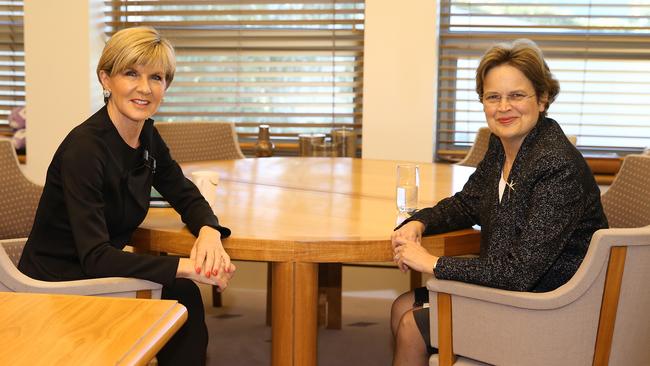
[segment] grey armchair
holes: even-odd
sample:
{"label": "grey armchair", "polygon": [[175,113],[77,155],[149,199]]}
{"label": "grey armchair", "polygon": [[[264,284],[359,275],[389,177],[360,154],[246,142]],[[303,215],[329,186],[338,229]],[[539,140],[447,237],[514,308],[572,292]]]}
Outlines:
{"label": "grey armchair", "polygon": [[594,235],[584,261],[570,281],[556,290],[545,293],[526,293],[501,290],[454,281],[431,279],[426,283],[430,293],[431,309],[430,313],[432,346],[439,348],[440,354],[430,357],[430,365],[609,365],[647,365],[650,361],[650,315],[647,311],[650,307],[650,211],[650,155],[628,155],[611,187],[601,198],[611,228],[597,231]]}
{"label": "grey armchair", "polygon": [[478,165],[483,159],[488,149],[491,132],[488,127],[481,127],[477,132],[474,142],[472,146],[467,154],[464,159],[456,164],[466,166],[473,167],[477,167]]}
{"label": "grey armchair", "polygon": [[610,227],[614,228],[627,227],[637,227],[650,224],[650,155],[642,155],[627,155],[611,185],[601,197],[602,203],[609,222]]}
{"label": "grey armchair", "polygon": [[[477,167],[478,165],[483,159],[488,149],[489,143],[489,139],[491,132],[488,127],[481,127],[477,132],[474,143],[463,160],[460,161],[456,164],[460,165],[472,167]],[[577,143],[577,136],[573,135],[567,135],[567,139],[575,146]]]}
{"label": "grey armchair", "polygon": [[10,140],[0,139],[0,170],[3,174],[0,178],[0,212],[3,216],[0,220],[0,263],[0,291],[48,293],[126,297],[160,298],[162,285],[148,281],[129,278],[104,278],[74,281],[48,282],[33,279],[21,273],[16,267],[22,253],[24,245],[32,227],[35,213],[42,191],[42,187],[28,180],[22,173],[13,147]]}
{"label": "grey armchair", "polygon": [[[650,279],[650,225],[642,228],[606,229],[595,233],[583,263],[575,275],[568,283],[553,291],[545,293],[527,293],[501,290],[454,281],[432,279],[426,283],[430,291],[431,309],[431,345],[440,347],[440,354],[431,357],[430,365],[492,364],[497,365],[645,365],[650,359],[650,314],[646,311],[650,306],[650,288],[646,285]],[[452,363],[454,353],[461,355],[456,363]],[[449,307],[440,306],[438,302],[449,303]]]}
{"label": "grey armchair", "polygon": [[2,193],[0,196],[0,214],[2,218],[0,221],[0,239],[24,237],[29,235],[33,222],[36,210],[42,191],[42,187],[32,182],[25,177],[21,170],[11,141],[7,139],[0,139],[0,172],[2,172],[2,177],[0,177],[0,186]]}
{"label": "grey armchair", "polygon": [[21,273],[16,267],[22,253],[26,238],[0,240],[0,291],[9,292],[19,292],[63,294],[85,295],[134,298],[149,298],[160,299],[162,285],[144,280],[129,278],[114,277],[69,281],[62,281],[56,282],[35,280]]}
{"label": "grey armchair", "polygon": [[224,122],[159,122],[154,125],[169,148],[172,156],[178,162],[184,162],[210,160],[239,159],[244,158],[237,140],[237,135],[233,124]]}

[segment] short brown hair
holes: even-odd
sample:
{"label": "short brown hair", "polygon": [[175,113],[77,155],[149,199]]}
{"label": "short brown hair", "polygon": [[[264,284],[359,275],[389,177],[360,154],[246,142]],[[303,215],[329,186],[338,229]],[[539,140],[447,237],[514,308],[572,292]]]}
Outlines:
{"label": "short brown hair", "polygon": [[161,66],[165,75],[166,87],[169,87],[174,77],[176,63],[174,50],[170,42],[166,39],[162,37],[156,29],[149,27],[133,27],[120,30],[109,39],[104,48],[97,67],[96,73],[99,79],[100,71],[105,71],[110,77],[135,65],[150,66]]}
{"label": "short brown hair", "polygon": [[526,39],[519,39],[509,43],[504,43],[496,44],[486,51],[481,60],[476,72],[476,91],[481,102],[483,97],[484,80],[488,72],[494,67],[506,64],[516,68],[524,74],[531,82],[535,91],[538,103],[543,96],[547,97],[544,101],[545,107],[544,111],[540,113],[540,117],[546,116],[547,111],[550,105],[556,98],[560,90],[559,82],[553,76],[548,66],[543,57],[542,51],[533,41]]}

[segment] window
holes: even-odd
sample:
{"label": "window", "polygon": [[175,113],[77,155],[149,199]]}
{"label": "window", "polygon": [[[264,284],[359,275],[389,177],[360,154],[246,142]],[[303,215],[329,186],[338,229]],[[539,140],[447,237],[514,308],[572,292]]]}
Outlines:
{"label": "window", "polygon": [[560,123],[566,134],[577,136],[578,147],[584,152],[606,153],[611,152],[621,153],[638,151],[650,145],[650,44],[650,4],[638,1],[594,0],[575,0],[567,2],[544,0],[510,2],[489,0],[473,1],[443,0],[441,5],[439,69],[437,158],[444,158],[465,150],[472,144],[476,131],[486,123],[475,89],[475,71],[482,53],[494,43],[522,38],[528,38],[536,42],[543,51],[550,68],[560,83],[561,93],[551,106],[548,115]]}
{"label": "window", "polygon": [[0,135],[11,135],[12,133],[8,123],[8,117],[14,107],[25,106],[25,85],[24,62],[23,33],[23,5],[22,1],[0,1],[0,17],[2,20],[0,23]]}
{"label": "window", "polygon": [[230,121],[236,124],[242,147],[247,148],[246,142],[256,140],[258,125],[268,124],[278,152],[297,150],[297,134],[306,132],[329,133],[333,127],[352,127],[359,131],[361,126],[364,6],[363,0],[251,0],[181,1],[150,0],[146,1],[107,1],[107,31],[109,35],[122,28],[140,25],[153,26],[172,42],[177,51],[177,74],[155,119],[159,121]]}

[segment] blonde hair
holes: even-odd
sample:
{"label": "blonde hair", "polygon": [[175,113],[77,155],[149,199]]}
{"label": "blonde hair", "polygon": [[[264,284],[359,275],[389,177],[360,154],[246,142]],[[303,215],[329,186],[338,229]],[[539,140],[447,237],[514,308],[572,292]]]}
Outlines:
{"label": "blonde hair", "polygon": [[542,51],[533,41],[526,39],[519,39],[509,43],[504,43],[496,44],[486,51],[481,60],[476,72],[476,91],[481,102],[483,98],[484,81],[487,74],[492,68],[505,64],[509,65],[521,71],[532,84],[536,94],[537,101],[539,102],[541,97],[546,99],[543,101],[545,105],[544,111],[540,112],[540,118],[545,116],[550,105],[555,99],[559,93],[560,89],[559,83],[553,76],[548,66],[543,57]]}
{"label": "blonde hair", "polygon": [[110,76],[120,73],[134,65],[162,67],[165,76],[166,86],[168,88],[174,77],[176,65],[174,49],[169,41],[161,36],[157,30],[151,27],[134,27],[120,30],[109,39],[104,48],[97,67],[96,72],[101,84],[100,71],[104,71]]}

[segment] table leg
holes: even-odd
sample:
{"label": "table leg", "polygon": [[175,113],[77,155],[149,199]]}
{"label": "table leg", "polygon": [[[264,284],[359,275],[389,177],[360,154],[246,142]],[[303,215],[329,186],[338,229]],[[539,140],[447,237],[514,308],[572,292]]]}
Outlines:
{"label": "table leg", "polygon": [[317,303],[318,265],[313,263],[273,262],[272,277],[272,365],[308,366],[317,364]]}
{"label": "table leg", "polygon": [[422,273],[417,271],[411,270],[410,273],[410,290],[414,290],[415,289],[423,286],[422,283]]}
{"label": "table leg", "polygon": [[272,269],[273,267],[272,262],[267,262],[267,280],[266,313],[266,325],[271,327],[272,317]]}
{"label": "table leg", "polygon": [[320,263],[318,266],[318,290],[319,292],[318,325],[324,325],[326,329],[341,329],[342,325],[342,267],[341,263]]}

